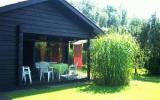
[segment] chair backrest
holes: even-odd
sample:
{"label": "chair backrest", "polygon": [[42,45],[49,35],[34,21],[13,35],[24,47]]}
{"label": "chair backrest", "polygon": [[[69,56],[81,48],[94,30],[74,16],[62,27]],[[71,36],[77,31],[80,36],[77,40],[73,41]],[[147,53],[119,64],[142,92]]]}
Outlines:
{"label": "chair backrest", "polygon": [[22,66],[22,70],[23,74],[25,72],[30,72],[30,67],[28,66]]}
{"label": "chair backrest", "polygon": [[76,69],[78,66],[78,61],[75,65]]}
{"label": "chair backrest", "polygon": [[69,66],[69,75],[73,75],[76,74],[76,68],[77,70],[76,65],[73,64]]}
{"label": "chair backrest", "polygon": [[76,70],[78,66],[78,62],[75,64],[73,64],[69,66],[69,70]]}
{"label": "chair backrest", "polygon": [[38,62],[36,62],[35,65],[36,68],[40,68],[40,63]]}
{"label": "chair backrest", "polygon": [[69,70],[76,70],[76,65],[73,64],[69,66]]}
{"label": "chair backrest", "polygon": [[57,62],[48,62],[51,64],[57,64]]}
{"label": "chair backrest", "polygon": [[40,69],[40,71],[43,72],[48,72],[49,70],[49,63],[45,62],[41,62],[39,63]]}

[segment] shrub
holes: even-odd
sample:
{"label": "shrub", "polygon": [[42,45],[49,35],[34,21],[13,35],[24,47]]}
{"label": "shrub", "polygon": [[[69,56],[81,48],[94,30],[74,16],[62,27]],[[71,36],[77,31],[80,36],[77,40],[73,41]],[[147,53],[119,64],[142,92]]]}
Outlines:
{"label": "shrub", "polygon": [[92,41],[91,46],[91,69],[92,75],[96,84],[103,85],[117,86],[118,85],[126,85],[128,84],[131,77],[132,71],[135,61],[135,57],[137,54],[139,49],[139,45],[136,43],[135,39],[132,38],[132,36],[123,34],[122,35],[118,34],[108,34],[110,35],[102,36],[101,36],[96,39]]}
{"label": "shrub", "polygon": [[149,59],[148,62],[145,67],[148,69],[149,73],[149,74],[154,75],[159,75],[160,73],[160,57],[153,57]]}
{"label": "shrub", "polygon": [[82,56],[83,64],[87,64],[86,58],[87,59],[86,51],[84,49],[82,52]]}

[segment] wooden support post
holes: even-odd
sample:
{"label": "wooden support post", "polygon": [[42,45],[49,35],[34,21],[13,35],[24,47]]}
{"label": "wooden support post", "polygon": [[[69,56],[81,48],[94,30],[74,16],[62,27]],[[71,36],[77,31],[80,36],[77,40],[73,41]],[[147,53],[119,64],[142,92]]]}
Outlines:
{"label": "wooden support post", "polygon": [[68,41],[63,41],[62,48],[62,62],[64,63],[68,63],[68,52],[69,54],[68,47]]}
{"label": "wooden support post", "polygon": [[18,80],[18,85],[21,86],[22,86],[22,73],[23,59],[23,33],[21,29],[21,26],[18,26],[18,40],[17,38],[18,46],[17,52],[18,58],[18,78],[17,76]]}
{"label": "wooden support post", "polygon": [[87,79],[90,80],[90,66],[91,68],[90,59],[90,39],[88,39],[87,44]]}

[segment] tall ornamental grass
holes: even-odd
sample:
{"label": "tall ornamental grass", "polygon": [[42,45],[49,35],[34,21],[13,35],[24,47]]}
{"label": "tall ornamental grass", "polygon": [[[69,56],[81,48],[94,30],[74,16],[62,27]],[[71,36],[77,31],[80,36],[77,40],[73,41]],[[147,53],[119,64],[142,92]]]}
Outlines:
{"label": "tall ornamental grass", "polygon": [[92,75],[96,84],[103,85],[116,86],[121,85],[125,85],[129,84],[130,78],[131,78],[132,70],[136,60],[135,59],[139,49],[139,45],[137,44],[135,40],[131,35],[127,35],[123,34],[122,35],[118,34],[108,34],[110,35],[102,36],[101,36],[96,39],[92,41],[91,46],[91,69]]}

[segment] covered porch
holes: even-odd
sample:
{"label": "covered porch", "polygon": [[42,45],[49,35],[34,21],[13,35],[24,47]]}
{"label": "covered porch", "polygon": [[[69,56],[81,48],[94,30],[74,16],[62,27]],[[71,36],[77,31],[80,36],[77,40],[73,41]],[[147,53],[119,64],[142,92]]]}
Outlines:
{"label": "covered porch", "polygon": [[[83,44],[81,50],[77,50],[81,52],[82,56],[82,64],[80,67],[74,60],[74,52],[78,52],[74,50],[74,43],[77,41],[84,39],[84,38],[70,37],[64,37],[49,35],[37,34],[32,33],[20,32],[19,37],[20,35],[19,42],[19,47],[20,45],[19,52],[19,64],[21,64],[21,67],[19,67],[19,85],[22,86],[46,84],[51,84],[69,82],[74,82],[78,81],[89,80],[90,78],[90,72],[89,49],[90,39],[85,39],[87,42]],[[43,62],[44,62],[49,64],[49,68],[53,73],[49,78],[49,82],[48,79],[48,75],[44,74],[42,78],[41,75],[41,67],[37,67],[36,64],[37,63],[41,64]],[[28,75],[26,78],[26,83],[24,82],[22,74],[23,74],[22,70],[22,66],[29,66],[31,73],[32,83],[30,84]],[[74,65],[76,69],[75,69],[70,68]],[[74,70],[76,72],[74,73],[70,73]]]}

